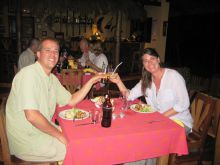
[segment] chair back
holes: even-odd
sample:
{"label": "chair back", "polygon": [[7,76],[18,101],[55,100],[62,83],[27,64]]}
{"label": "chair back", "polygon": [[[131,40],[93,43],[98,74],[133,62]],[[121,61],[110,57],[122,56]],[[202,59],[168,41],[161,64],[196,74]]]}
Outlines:
{"label": "chair back", "polygon": [[220,156],[219,158],[220,152],[220,129],[219,131],[220,127],[220,115],[218,118],[217,128],[218,126],[218,131],[216,133],[215,150],[214,159],[214,165],[216,165],[220,164]]}
{"label": "chair back", "polygon": [[211,120],[213,111],[214,109],[215,100],[214,100],[209,96],[205,94],[199,92],[195,97],[191,105],[190,110],[194,121],[193,126],[193,132],[187,136],[188,143],[191,144],[189,147],[196,148],[200,150],[204,147],[205,140],[207,135]]}
{"label": "chair back", "polygon": [[18,71],[18,68],[16,64],[13,65],[14,75],[16,75]]}
{"label": "chair back", "polygon": [[5,97],[7,97],[9,95],[11,87],[12,84],[10,83],[5,83],[1,82],[0,85],[0,89],[1,93],[0,94],[0,98]]}
{"label": "chair back", "polygon": [[175,154],[171,155],[169,159],[169,165],[178,164],[189,164],[189,162],[193,162],[197,161],[198,164],[200,164],[202,160],[202,154],[204,150],[205,141],[207,136],[209,127],[211,122],[211,118],[212,118],[215,101],[212,97],[202,93],[198,92],[195,97],[191,104],[190,109],[193,120],[194,120],[192,132],[190,133],[186,136],[187,140],[188,147],[189,153],[188,155],[178,156]]}
{"label": "chair back", "polygon": [[212,97],[212,98],[215,102],[215,104],[212,118],[210,128],[209,126],[208,135],[211,136],[212,138],[216,138],[217,132],[219,128],[218,127],[220,116],[220,99],[215,97]]}
{"label": "chair back", "polygon": [[61,71],[62,77],[62,84],[71,94],[75,92],[75,91],[81,87],[82,77],[82,72],[77,70],[69,69],[64,69]]}
{"label": "chair back", "polygon": [[10,154],[8,144],[6,132],[6,126],[5,113],[6,97],[2,97],[4,98],[0,98],[0,107],[1,105],[0,110],[0,133],[1,149],[2,157],[4,164],[11,165]]}

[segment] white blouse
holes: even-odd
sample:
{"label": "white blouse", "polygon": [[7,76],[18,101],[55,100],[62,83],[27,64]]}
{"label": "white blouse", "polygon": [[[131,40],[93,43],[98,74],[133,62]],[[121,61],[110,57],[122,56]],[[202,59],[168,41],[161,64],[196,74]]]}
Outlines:
{"label": "white blouse", "polygon": [[106,54],[101,53],[101,54],[97,56],[94,58],[94,62],[93,62],[98,68],[102,69],[103,62],[104,63],[106,67],[108,65],[108,61],[106,56],[104,55]]}
{"label": "white blouse", "polygon": [[[146,92],[146,96],[145,98],[147,102],[153,109],[154,110],[159,112],[162,113],[172,108],[179,113],[176,114],[169,118],[174,119],[176,119],[182,121],[187,127],[192,128],[192,123],[193,121],[190,113],[188,108],[189,108],[190,103],[189,102],[189,98],[185,83],[185,81],[181,75],[176,71],[172,69],[165,68],[165,71],[163,76],[161,80],[160,87],[157,93],[156,92],[156,87],[153,81],[152,84],[150,88],[147,88]],[[136,86],[132,88],[128,97],[128,100],[133,100],[143,95],[142,91],[141,90],[141,81],[139,81],[139,82]]]}
{"label": "white blouse", "polygon": [[[86,62],[85,53],[83,53],[82,57],[79,59],[78,60],[79,64],[80,62],[83,67],[84,67]],[[88,52],[89,54],[89,59],[90,59],[93,64],[94,62],[95,57],[96,58],[95,54],[90,51]]]}

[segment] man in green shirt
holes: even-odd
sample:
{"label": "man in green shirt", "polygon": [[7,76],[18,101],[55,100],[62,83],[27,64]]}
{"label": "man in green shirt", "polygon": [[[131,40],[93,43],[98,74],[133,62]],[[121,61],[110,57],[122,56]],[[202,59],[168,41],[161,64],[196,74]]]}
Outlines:
{"label": "man in green shirt", "polygon": [[59,43],[53,39],[48,38],[41,41],[37,53],[38,61],[35,63],[21,70],[14,78],[11,91],[7,101],[6,110],[6,127],[10,150],[11,154],[16,156],[21,159],[28,161],[56,161],[63,160],[66,152],[66,148],[67,140],[61,131],[51,120],[55,110],[56,104],[64,105],[68,104],[74,106],[84,98],[89,91],[92,85],[104,77],[103,74],[96,75],[92,78],[77,92],[72,95],[61,85],[59,81],[51,72],[51,71],[58,61],[59,55]]}

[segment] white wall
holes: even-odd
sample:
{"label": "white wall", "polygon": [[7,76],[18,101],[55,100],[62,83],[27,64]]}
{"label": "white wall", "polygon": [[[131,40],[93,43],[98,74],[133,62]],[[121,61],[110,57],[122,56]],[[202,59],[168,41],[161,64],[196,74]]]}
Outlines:
{"label": "white wall", "polygon": [[161,61],[164,62],[165,56],[166,40],[166,36],[163,36],[163,25],[165,21],[168,21],[169,9],[169,3],[165,0],[161,0],[161,6],[146,6],[145,8],[147,12],[148,17],[152,17],[152,29],[151,42],[149,43],[145,43],[145,47],[152,47],[156,49],[160,55]]}

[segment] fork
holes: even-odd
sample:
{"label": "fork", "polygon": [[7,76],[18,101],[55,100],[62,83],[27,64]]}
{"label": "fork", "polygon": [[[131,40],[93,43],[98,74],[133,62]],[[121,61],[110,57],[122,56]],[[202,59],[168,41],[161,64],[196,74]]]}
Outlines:
{"label": "fork", "polygon": [[145,121],[150,124],[151,124],[155,122],[161,122],[161,120],[153,120],[151,121]]}

